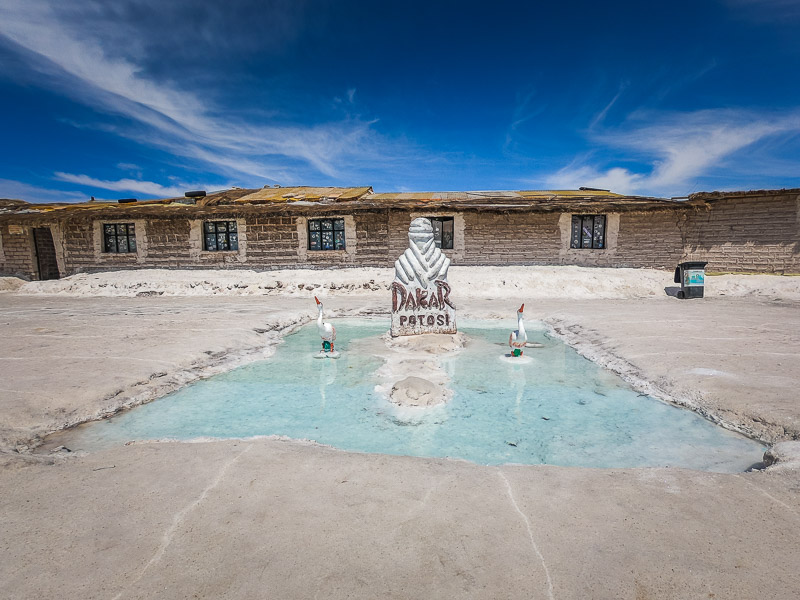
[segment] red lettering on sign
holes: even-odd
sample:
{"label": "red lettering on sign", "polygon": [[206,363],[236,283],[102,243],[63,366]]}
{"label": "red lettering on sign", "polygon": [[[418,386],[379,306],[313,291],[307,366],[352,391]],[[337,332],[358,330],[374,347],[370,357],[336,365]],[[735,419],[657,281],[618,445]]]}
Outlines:
{"label": "red lettering on sign", "polygon": [[416,291],[416,302],[419,308],[427,308],[428,306],[426,299],[428,292],[417,288]]}
{"label": "red lettering on sign", "polygon": [[407,299],[405,304],[402,309],[409,310],[414,310],[417,308],[415,302],[414,297],[410,292],[407,296]]}
{"label": "red lettering on sign", "polygon": [[428,308],[433,309],[441,309],[441,306],[437,299],[437,295],[432,289],[427,301],[428,303]]}
{"label": "red lettering on sign", "polygon": [[[402,307],[404,301],[407,294],[405,288],[397,282],[393,282],[391,287],[392,289],[392,311],[397,312],[399,307]],[[398,298],[398,293],[399,295],[399,301]]]}
{"label": "red lettering on sign", "polygon": [[451,289],[449,285],[445,282],[440,280],[435,281],[437,288],[438,296],[440,307],[444,308],[445,304],[449,306],[454,309],[456,308],[453,303],[449,300],[449,296]]}

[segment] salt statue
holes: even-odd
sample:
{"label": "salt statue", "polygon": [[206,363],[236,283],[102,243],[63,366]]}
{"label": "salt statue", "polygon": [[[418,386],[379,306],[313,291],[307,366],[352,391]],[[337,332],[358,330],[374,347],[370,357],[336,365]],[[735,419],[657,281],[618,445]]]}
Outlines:
{"label": "salt statue", "polygon": [[511,332],[509,339],[509,345],[512,349],[511,354],[512,357],[518,357],[523,355],[523,349],[526,345],[527,341],[527,335],[524,328],[523,316],[524,302],[520,307],[517,312],[518,326],[517,330]]}
{"label": "salt statue", "polygon": [[413,220],[409,228],[409,246],[395,263],[395,278],[392,284],[392,317],[391,336],[412,335],[427,333],[456,333],[455,307],[450,297],[451,289],[446,279],[450,261],[435,244],[433,227],[430,221],[424,218],[418,218]]}
{"label": "salt statue", "polygon": [[332,324],[323,322],[323,305],[315,295],[315,299],[318,309],[318,314],[317,325],[319,334],[322,340],[322,350],[315,356],[318,358],[338,358],[339,354],[334,348],[334,342],[336,338],[336,329]]}

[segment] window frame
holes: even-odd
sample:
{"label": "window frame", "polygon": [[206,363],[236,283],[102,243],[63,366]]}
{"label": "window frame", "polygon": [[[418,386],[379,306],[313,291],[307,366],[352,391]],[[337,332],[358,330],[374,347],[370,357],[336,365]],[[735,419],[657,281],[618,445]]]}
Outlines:
{"label": "window frame", "polygon": [[[124,254],[138,254],[138,245],[136,241],[136,225],[133,221],[123,223],[101,223],[102,241],[102,253],[111,255]],[[125,238],[125,250],[121,252],[119,243],[121,238]],[[113,240],[114,247],[110,250],[109,241]],[[124,233],[120,233],[120,227],[125,227]],[[107,230],[110,226],[114,231],[110,233]]]}
{"label": "window frame", "polygon": [[[202,221],[201,229],[203,249],[204,252],[239,252],[239,234],[237,221],[234,219],[227,219],[225,220],[206,220]],[[225,248],[219,248],[220,235],[226,246]],[[209,237],[213,235],[214,247],[210,247],[209,242]],[[231,242],[231,234],[235,234],[235,239]]]}
{"label": "window frame", "polygon": [[[577,250],[606,250],[607,215],[603,214],[571,214],[570,235],[570,249]],[[585,226],[590,224],[590,235],[587,237]]]}
{"label": "window frame", "polygon": [[[346,233],[346,225],[344,217],[327,217],[323,218],[309,218],[306,225],[307,237],[307,250],[313,252],[320,252],[345,251],[347,248]],[[324,247],[324,233],[330,232],[331,236],[331,247]],[[330,228],[325,227],[329,222]],[[341,236],[336,236],[338,232]]]}
{"label": "window frame", "polygon": [[[454,216],[426,216],[425,218],[430,221],[434,229],[434,238],[436,247],[442,250],[454,250],[455,232],[455,220]],[[445,228],[444,223],[450,223],[450,242],[448,246],[445,246],[444,242]],[[436,228],[435,221],[440,222],[439,239],[436,241]]]}

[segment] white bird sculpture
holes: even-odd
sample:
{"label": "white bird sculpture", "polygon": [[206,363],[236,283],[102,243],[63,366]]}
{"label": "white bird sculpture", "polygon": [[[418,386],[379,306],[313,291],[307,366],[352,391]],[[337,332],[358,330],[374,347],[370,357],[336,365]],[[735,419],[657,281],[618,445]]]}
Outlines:
{"label": "white bird sculpture", "polygon": [[[334,342],[336,338],[336,332],[335,328],[332,324],[323,322],[323,305],[315,295],[315,299],[318,309],[318,316],[317,323],[318,331],[322,341],[323,352],[334,352]],[[327,343],[330,348],[325,348]]]}
{"label": "white bird sculpture", "polygon": [[517,330],[511,332],[509,339],[509,345],[512,350],[511,356],[522,356],[524,347],[525,347],[527,340],[527,336],[524,327],[523,317],[524,303],[523,303],[517,312],[518,324]]}

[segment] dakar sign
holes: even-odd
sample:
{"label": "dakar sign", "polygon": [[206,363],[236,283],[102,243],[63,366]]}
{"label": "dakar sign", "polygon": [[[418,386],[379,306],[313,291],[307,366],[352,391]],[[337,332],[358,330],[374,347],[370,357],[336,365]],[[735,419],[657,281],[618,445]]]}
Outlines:
{"label": "dakar sign", "polygon": [[392,309],[391,336],[412,335],[427,333],[456,333],[455,307],[450,298],[451,289],[447,281],[447,273],[450,261],[435,244],[432,224],[428,219],[416,218],[409,227],[409,247],[395,263],[395,278],[392,284]]}

